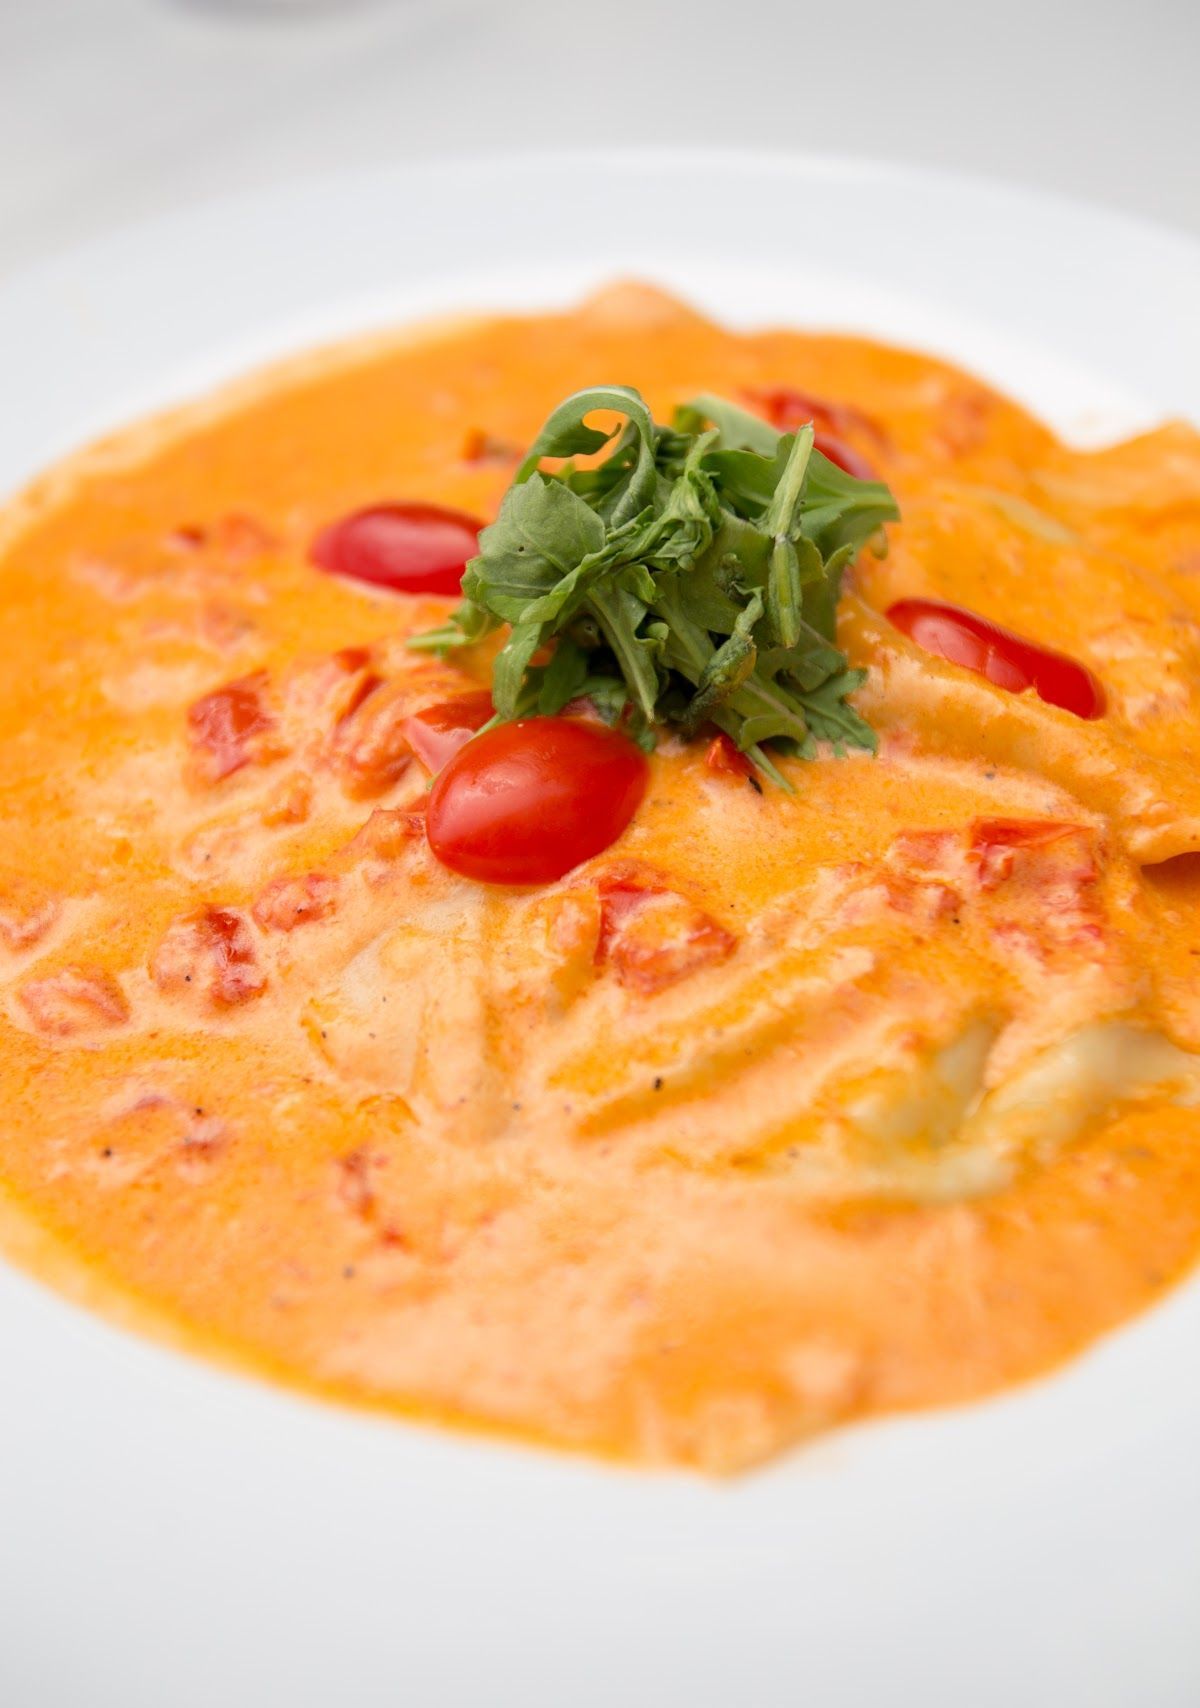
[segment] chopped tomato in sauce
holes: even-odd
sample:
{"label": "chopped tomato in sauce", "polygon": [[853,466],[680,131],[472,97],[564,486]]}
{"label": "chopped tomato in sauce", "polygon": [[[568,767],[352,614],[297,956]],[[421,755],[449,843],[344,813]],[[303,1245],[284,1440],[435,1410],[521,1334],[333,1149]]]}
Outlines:
{"label": "chopped tomato in sauce", "polygon": [[596,965],[612,967],[621,983],[646,994],[653,994],[709,966],[723,963],[736,949],[736,938],[699,906],[669,886],[659,873],[633,865],[617,868],[602,877],[598,886],[601,905],[600,926],[595,955]]}
{"label": "chopped tomato in sauce", "polygon": [[337,878],[317,872],[310,872],[292,876],[282,876],[269,882],[255,902],[251,911],[256,923],[266,931],[290,932],[298,926],[328,918],[336,909],[339,885]]}
{"label": "chopped tomato in sauce", "polygon": [[181,991],[189,987],[219,1008],[233,1007],[261,994],[267,982],[258,960],[253,936],[243,915],[231,909],[210,906],[176,920],[168,929],[151,958],[150,971],[155,984],[164,992]]}
{"label": "chopped tomato in sauce", "polygon": [[189,733],[193,746],[200,752],[209,780],[219,781],[249,763],[252,756],[250,745],[252,738],[270,729],[275,721],[263,702],[262,693],[267,681],[266,673],[261,671],[221,687],[192,704],[187,713]]}
{"label": "chopped tomato in sauce", "polygon": [[437,774],[448,762],[495,715],[490,691],[480,690],[427,706],[409,716],[402,726],[403,733],[417,759],[432,774]]}
{"label": "chopped tomato in sauce", "polygon": [[731,738],[721,731],[713,739],[706,750],[705,761],[707,768],[714,773],[742,779],[751,779],[755,768],[749,758],[739,750]]}
{"label": "chopped tomato in sauce", "polygon": [[1017,854],[1022,849],[1041,848],[1073,836],[1088,835],[1085,827],[1067,822],[1044,820],[1015,821],[979,820],[971,827],[970,856],[978,870],[980,886],[986,890],[993,888],[1012,874]]}

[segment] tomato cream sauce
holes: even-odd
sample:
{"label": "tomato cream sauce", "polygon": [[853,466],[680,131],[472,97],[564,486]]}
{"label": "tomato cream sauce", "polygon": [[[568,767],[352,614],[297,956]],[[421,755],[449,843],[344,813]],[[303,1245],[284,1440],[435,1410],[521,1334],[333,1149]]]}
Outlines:
{"label": "tomato cream sauce", "polygon": [[[0,565],[5,620],[0,635],[0,1166],[13,1251],[56,1283],[151,1332],[325,1396],[637,1461],[736,1469],[848,1418],[982,1396],[1048,1369],[1150,1303],[1196,1259],[1200,1225],[1200,435],[1181,424],[1084,456],[986,386],[938,361],[857,338],[725,331],[652,290],[628,285],[563,314],[462,325],[293,370],[98,448],[61,469],[11,509]],[[405,637],[446,618],[448,599],[369,588],[313,567],[311,542],[347,512],[389,502],[433,503],[488,520],[549,408],[574,388],[636,384],[659,417],[701,391],[745,402],[789,386],[817,399],[817,423],[892,485],[902,509],[885,558],[863,555],[843,599],[842,644],[871,674],[857,701],[880,735],[880,755],[783,762],[796,793],[754,785],[700,742],[661,741],[635,816],[615,844],[555,882],[519,890],[477,884],[438,863],[424,835],[429,776],[409,741],[415,711],[487,687],[487,649],[444,663],[406,650]],[[1085,664],[1104,687],[1104,715],[1087,720],[923,651],[884,615],[900,599],[950,601]]]}

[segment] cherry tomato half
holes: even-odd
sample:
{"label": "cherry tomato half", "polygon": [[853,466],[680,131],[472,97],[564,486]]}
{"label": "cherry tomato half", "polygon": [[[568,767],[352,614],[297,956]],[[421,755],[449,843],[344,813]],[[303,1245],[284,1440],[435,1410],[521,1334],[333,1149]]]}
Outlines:
{"label": "cherry tomato half", "polygon": [[401,727],[402,733],[419,761],[430,773],[436,775],[454,756],[492,717],[494,709],[490,692],[482,690],[467,693],[424,708],[405,719]]}
{"label": "cherry tomato half", "polygon": [[311,561],[330,573],[400,592],[457,597],[466,562],[477,554],[480,522],[463,513],[431,504],[414,502],[384,504],[357,511],[327,526],[315,537],[310,550]]}
{"label": "cherry tomato half", "polygon": [[1104,715],[1105,697],[1101,684],[1086,666],[1063,654],[1045,648],[970,611],[934,601],[914,598],[902,600],[887,608],[887,619],[924,650],[980,674],[996,685],[1016,693],[1032,687],[1042,700],[1090,721]]}
{"label": "cherry tomato half", "polygon": [[445,866],[469,879],[498,884],[527,885],[553,881],[613,843],[626,827],[643,797],[648,769],[644,755],[628,738],[602,724],[548,716],[499,725],[466,744],[439,774],[432,788],[427,813],[427,834],[432,851]]}

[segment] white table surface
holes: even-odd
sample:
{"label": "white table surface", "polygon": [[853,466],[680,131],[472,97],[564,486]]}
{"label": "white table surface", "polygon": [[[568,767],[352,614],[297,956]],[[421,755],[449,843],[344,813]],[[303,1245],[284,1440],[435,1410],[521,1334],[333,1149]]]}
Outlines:
{"label": "white table surface", "polygon": [[0,273],[114,224],[245,186],[326,170],[478,150],[649,142],[817,148],[986,172],[1095,199],[1200,232],[1200,0],[1013,0],[989,8],[970,0],[853,0],[843,7],[803,0],[476,0],[257,0],[0,0]]}

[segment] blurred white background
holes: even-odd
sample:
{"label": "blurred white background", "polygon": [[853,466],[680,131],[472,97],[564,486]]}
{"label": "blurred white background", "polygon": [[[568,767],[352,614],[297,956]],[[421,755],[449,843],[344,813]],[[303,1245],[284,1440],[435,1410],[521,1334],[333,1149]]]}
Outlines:
{"label": "blurred white background", "polygon": [[329,169],[479,150],[638,142],[814,148],[986,172],[1091,198],[1200,231],[1200,0],[1008,0],[1002,7],[971,0],[855,0],[843,5],[797,0],[430,0],[68,0],[0,0],[0,271],[116,223],[230,190]]}

